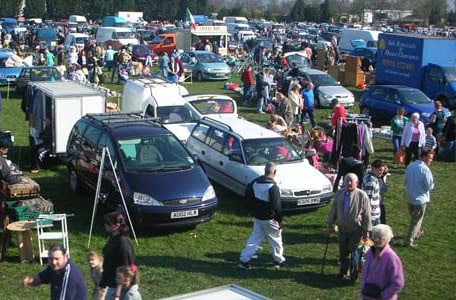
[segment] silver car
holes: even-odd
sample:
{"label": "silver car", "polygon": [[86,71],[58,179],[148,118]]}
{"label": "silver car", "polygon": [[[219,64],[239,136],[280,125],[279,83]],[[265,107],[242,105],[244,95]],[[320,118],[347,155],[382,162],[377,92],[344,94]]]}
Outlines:
{"label": "silver car", "polygon": [[224,61],[220,56],[208,51],[186,51],[181,54],[181,58],[184,65],[185,70],[192,71],[192,75],[197,81],[208,80],[225,80],[229,78],[231,74],[231,69]]}
{"label": "silver car", "polygon": [[314,88],[315,102],[316,106],[321,107],[331,107],[334,99],[337,99],[339,103],[343,104],[344,106],[349,107],[353,106],[355,101],[353,93],[347,89],[342,86],[332,77],[327,73],[319,70],[313,69],[300,69],[298,77],[304,77],[308,79],[316,87]]}

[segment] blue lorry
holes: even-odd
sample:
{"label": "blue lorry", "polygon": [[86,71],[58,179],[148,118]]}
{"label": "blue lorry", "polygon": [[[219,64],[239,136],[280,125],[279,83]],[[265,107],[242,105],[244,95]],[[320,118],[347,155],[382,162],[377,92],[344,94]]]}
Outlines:
{"label": "blue lorry", "polygon": [[377,55],[376,72],[376,84],[390,84],[403,85],[421,89],[430,99],[442,101],[445,106],[452,107],[456,107],[456,40],[442,37],[432,37],[413,34],[380,34],[379,39]]}

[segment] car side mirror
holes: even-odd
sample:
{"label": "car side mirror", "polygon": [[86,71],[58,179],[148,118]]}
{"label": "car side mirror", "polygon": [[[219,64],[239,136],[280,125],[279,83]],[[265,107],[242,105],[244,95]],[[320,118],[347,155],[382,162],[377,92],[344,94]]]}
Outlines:
{"label": "car side mirror", "polygon": [[199,164],[201,164],[201,162],[199,156],[197,154],[193,154],[192,156],[195,161]]}

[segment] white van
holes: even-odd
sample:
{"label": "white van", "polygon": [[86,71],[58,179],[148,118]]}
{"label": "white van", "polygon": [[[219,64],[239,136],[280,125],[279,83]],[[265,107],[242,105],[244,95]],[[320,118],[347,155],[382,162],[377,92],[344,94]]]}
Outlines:
{"label": "white van", "polygon": [[162,124],[182,141],[186,142],[198,119],[198,112],[182,97],[188,95],[188,91],[184,87],[158,77],[148,79],[128,80],[125,85],[123,92],[122,107],[122,112],[128,113],[135,112],[139,112],[148,117],[159,117]]}
{"label": "white van", "polygon": [[241,30],[239,31],[238,32],[239,40],[243,42],[247,42],[246,41],[251,39],[255,39],[256,37],[255,33],[251,30]]}
{"label": "white van", "polygon": [[68,33],[65,39],[65,48],[68,49],[69,49],[73,42],[74,43],[75,43],[78,48],[80,49],[84,48],[86,42],[90,41],[90,36],[86,34],[80,33]]}
{"label": "white van", "polygon": [[99,27],[97,31],[96,38],[96,42],[101,44],[108,43],[112,43],[113,49],[117,50],[121,47],[129,44],[134,45],[139,44],[138,40],[135,36],[135,34],[130,28],[126,27]]}
{"label": "white van", "polygon": [[344,29],[341,34],[341,37],[339,41],[339,48],[341,53],[350,53],[355,47],[351,44],[352,40],[361,39],[365,41],[368,47],[377,47],[378,37],[381,31],[368,30],[356,29]]}
{"label": "white van", "polygon": [[227,24],[235,23],[236,24],[248,24],[248,21],[246,17],[232,16],[227,16],[223,18],[223,21]]}
{"label": "white van", "polygon": [[86,25],[88,23],[86,18],[85,16],[77,15],[72,15],[70,16],[69,17],[68,22],[73,23],[81,24],[85,24]]}

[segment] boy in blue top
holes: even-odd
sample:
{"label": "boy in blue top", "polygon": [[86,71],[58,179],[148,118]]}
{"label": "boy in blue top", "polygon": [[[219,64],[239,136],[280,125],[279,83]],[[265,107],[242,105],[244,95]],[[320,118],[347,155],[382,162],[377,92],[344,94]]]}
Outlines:
{"label": "boy in blue top", "polygon": [[312,128],[316,126],[316,123],[314,115],[314,99],[313,84],[309,82],[306,82],[302,91],[303,105],[304,106],[301,115],[301,123],[303,123],[305,118],[306,118],[306,113],[309,118],[312,126]]}

